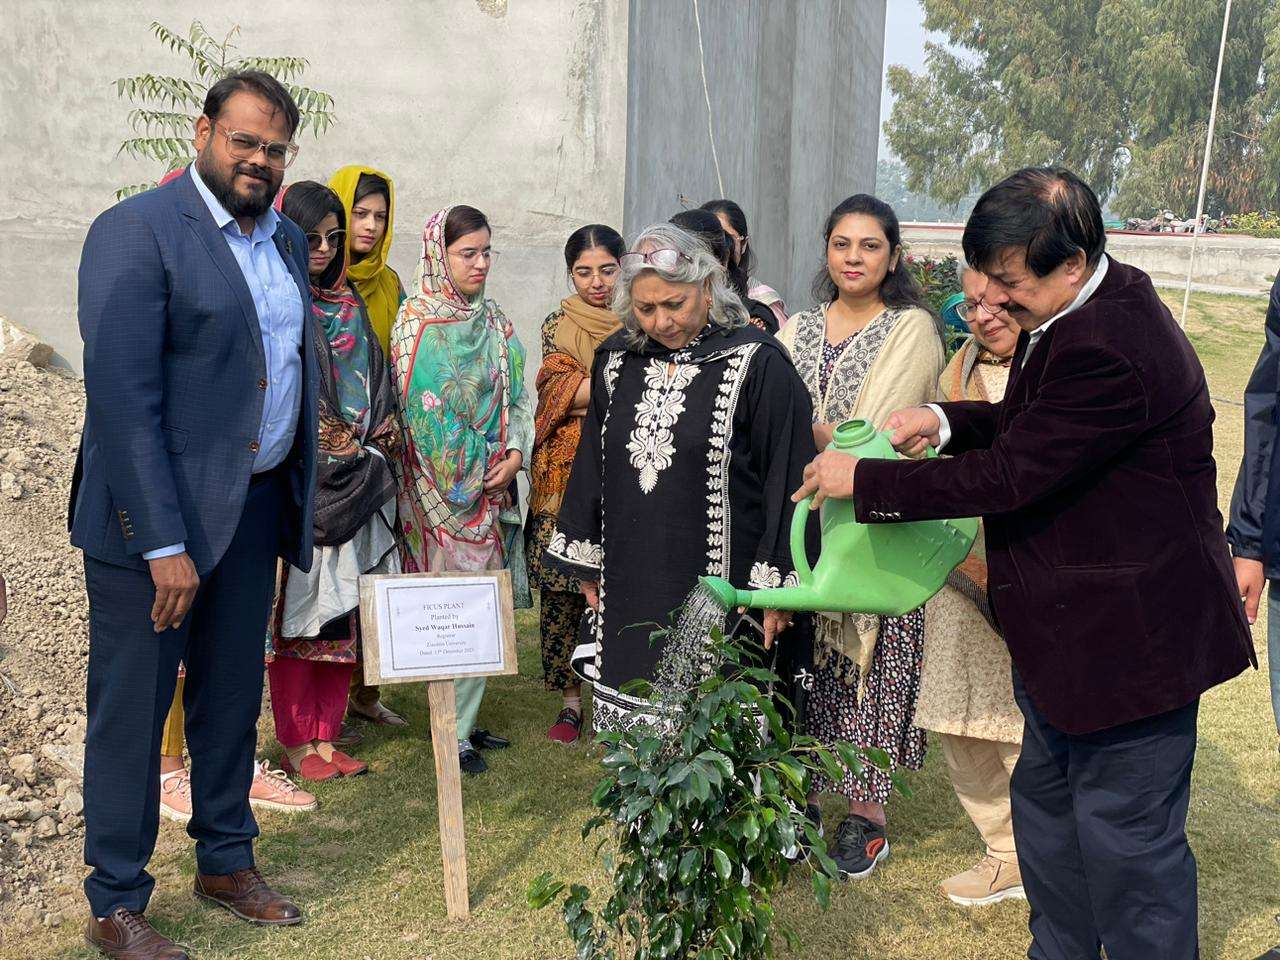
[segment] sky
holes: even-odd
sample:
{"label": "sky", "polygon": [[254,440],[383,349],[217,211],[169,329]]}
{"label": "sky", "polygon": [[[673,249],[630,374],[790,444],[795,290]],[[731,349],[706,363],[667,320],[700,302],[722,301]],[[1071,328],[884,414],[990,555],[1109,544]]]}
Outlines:
{"label": "sky", "polygon": [[[889,65],[898,64],[906,66],[915,72],[922,70],[924,65],[924,44],[928,36],[923,26],[924,13],[919,0],[888,0],[886,13],[884,62],[886,70]],[[890,114],[893,100],[885,84],[882,88],[880,145],[879,154],[881,159],[892,159],[893,155],[884,138],[883,124]]]}

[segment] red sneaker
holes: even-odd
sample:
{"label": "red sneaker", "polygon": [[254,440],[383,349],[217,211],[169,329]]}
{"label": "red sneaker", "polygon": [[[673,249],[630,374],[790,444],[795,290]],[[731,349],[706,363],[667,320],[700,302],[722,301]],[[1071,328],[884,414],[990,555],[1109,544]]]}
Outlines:
{"label": "red sneaker", "polygon": [[573,744],[579,739],[582,725],[582,718],[578,711],[566,707],[560,712],[555,723],[547,733],[547,738],[553,741],[565,744]]}

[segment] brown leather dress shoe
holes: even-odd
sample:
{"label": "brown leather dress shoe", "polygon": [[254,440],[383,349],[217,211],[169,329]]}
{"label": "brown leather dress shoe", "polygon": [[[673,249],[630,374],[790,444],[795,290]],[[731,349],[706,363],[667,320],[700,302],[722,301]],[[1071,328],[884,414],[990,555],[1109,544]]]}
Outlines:
{"label": "brown leather dress shoe", "polygon": [[119,907],[102,920],[91,916],[85,929],[85,939],[88,944],[114,960],[190,960],[186,949],[156,931],[141,913],[134,913],[123,907]]}
{"label": "brown leather dress shoe", "polygon": [[196,896],[224,907],[238,917],[252,923],[264,925],[292,925],[302,922],[303,916],[298,906],[269,887],[257,868],[250,868],[227,875],[205,875],[197,872],[194,883],[194,892]]}

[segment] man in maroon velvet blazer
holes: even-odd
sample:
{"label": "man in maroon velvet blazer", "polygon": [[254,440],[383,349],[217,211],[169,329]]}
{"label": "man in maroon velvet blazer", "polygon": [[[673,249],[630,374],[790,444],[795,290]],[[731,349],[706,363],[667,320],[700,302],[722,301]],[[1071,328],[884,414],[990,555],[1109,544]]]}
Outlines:
{"label": "man in maroon velvet blazer", "polygon": [[1007,310],[1023,328],[1003,403],[959,402],[898,411],[886,423],[900,452],[917,453],[930,444],[953,456],[936,460],[864,461],[828,450],[810,465],[800,495],[853,497],[859,521],[875,523],[982,515],[986,529],[990,600],[1012,653],[1016,696],[1026,718],[1023,752],[1012,779],[1014,832],[1031,910],[1032,960],[1096,959],[1103,944],[1112,958],[1196,958],[1196,863],[1184,835],[1199,696],[1256,661],[1218,511],[1212,444],[1213,415],[1201,363],[1143,272],[1108,259],[1099,204],[1091,189],[1066,169],[1024,169],[979,199],[962,241],[968,262],[988,277],[984,303]]}

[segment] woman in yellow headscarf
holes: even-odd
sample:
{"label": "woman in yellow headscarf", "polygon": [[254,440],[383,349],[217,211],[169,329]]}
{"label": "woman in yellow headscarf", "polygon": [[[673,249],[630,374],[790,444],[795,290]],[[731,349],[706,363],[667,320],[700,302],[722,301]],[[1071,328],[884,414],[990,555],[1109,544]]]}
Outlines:
{"label": "woman in yellow headscarf", "polygon": [[[390,331],[405,293],[398,275],[388,264],[394,221],[394,188],[391,178],[381,171],[361,165],[349,165],[338,170],[329,181],[329,186],[339,197],[346,212],[348,257],[347,279],[363,300],[369,321],[385,356],[389,356]],[[364,685],[361,670],[357,669],[353,675],[347,713],[380,724],[404,726],[407,721],[381,703],[379,687]]]}
{"label": "woman in yellow headscarf", "polygon": [[390,329],[405,294],[398,275],[388,264],[394,221],[394,186],[388,175],[370,167],[350,165],[337,170],[328,184],[343,202],[349,227],[347,239],[350,265],[347,276],[365,303],[371,325],[385,353],[389,348]]}

